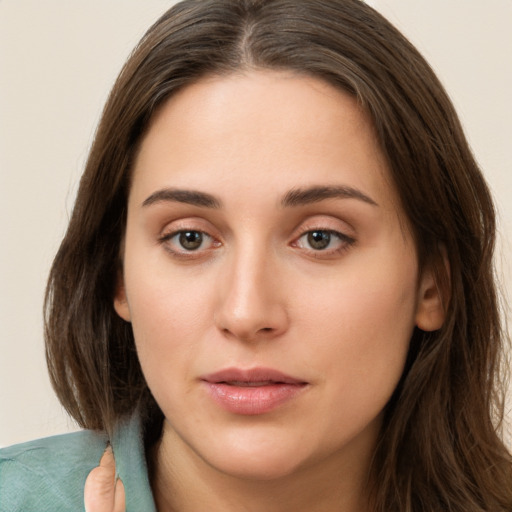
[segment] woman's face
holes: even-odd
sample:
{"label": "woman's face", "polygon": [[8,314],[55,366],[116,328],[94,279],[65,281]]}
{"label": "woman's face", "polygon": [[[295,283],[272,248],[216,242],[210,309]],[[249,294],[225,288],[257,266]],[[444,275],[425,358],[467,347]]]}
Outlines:
{"label": "woman's face", "polygon": [[274,478],[323,464],[338,464],[356,471],[365,469],[375,444],[383,410],[401,376],[413,328],[436,329],[442,320],[434,285],[429,273],[419,276],[415,246],[368,119],[352,97],[316,79],[271,71],[253,71],[242,74],[204,79],[174,95],[159,111],[142,143],[135,165],[129,201],[124,253],[124,272],[114,302],[119,315],[132,323],[140,362],[149,386],[165,416],[164,439],[176,454],[225,473],[252,478]]}

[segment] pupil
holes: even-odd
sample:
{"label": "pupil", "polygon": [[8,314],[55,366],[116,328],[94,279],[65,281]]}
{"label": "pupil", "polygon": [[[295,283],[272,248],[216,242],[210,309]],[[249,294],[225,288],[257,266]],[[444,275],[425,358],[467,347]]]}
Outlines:
{"label": "pupil", "polygon": [[323,231],[313,231],[308,234],[308,242],[312,248],[319,250],[325,249],[329,245],[331,238],[330,233]]}
{"label": "pupil", "polygon": [[188,232],[182,232],[179,237],[179,242],[184,249],[191,250],[196,250],[201,246],[202,242],[202,233],[194,231]]}

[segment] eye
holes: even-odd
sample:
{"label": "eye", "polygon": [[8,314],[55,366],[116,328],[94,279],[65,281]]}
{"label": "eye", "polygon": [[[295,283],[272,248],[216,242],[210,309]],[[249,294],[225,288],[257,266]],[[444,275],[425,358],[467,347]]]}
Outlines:
{"label": "eye", "polygon": [[178,243],[185,249],[189,251],[193,251],[199,249],[203,243],[204,238],[204,234],[202,232],[194,231],[182,231],[176,235]]}
{"label": "eye", "polygon": [[307,243],[308,243],[310,247],[316,250],[323,250],[327,248],[331,242],[331,236],[332,238],[331,232],[317,230],[319,231],[311,231],[306,234],[307,239]]}
{"label": "eye", "polygon": [[315,229],[306,232],[299,237],[293,245],[303,249],[316,252],[337,253],[346,249],[356,241],[353,238],[336,231],[324,229]]}
{"label": "eye", "polygon": [[217,244],[211,236],[204,232],[196,230],[179,230],[165,235],[160,238],[160,242],[173,254],[178,255],[185,255],[188,253],[198,252],[210,249]]}

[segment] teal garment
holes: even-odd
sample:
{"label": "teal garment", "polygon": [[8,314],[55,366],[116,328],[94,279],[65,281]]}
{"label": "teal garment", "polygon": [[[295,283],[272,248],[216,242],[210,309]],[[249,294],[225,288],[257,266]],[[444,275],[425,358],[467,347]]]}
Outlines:
{"label": "teal garment", "polygon": [[[100,459],[107,445],[107,435],[91,431],[79,432],[41,439],[13,446],[0,450],[0,512],[84,512],[84,488],[86,479],[90,471],[99,465]],[[155,512],[156,510],[149,482],[139,419],[136,415],[127,421],[120,423],[111,441],[116,463],[116,470],[124,485],[126,494],[126,512]]]}

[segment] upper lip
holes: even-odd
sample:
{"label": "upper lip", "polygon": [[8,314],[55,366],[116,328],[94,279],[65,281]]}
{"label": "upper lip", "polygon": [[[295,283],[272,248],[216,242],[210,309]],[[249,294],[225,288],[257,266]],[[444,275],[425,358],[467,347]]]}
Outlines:
{"label": "upper lip", "polygon": [[306,381],[293,377],[271,368],[258,367],[256,368],[247,369],[233,368],[228,368],[201,377],[201,380],[211,383],[218,383],[243,382],[252,383],[263,382],[276,383],[293,384],[298,385],[307,383]]}

